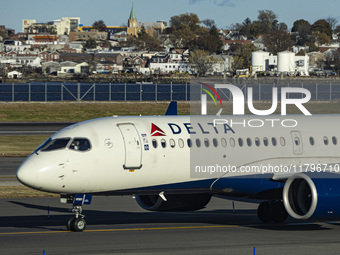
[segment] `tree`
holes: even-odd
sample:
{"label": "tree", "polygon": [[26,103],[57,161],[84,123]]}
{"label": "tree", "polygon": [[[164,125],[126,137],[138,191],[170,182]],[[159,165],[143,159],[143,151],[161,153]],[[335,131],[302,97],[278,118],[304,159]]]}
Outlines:
{"label": "tree", "polygon": [[211,62],[208,54],[206,51],[197,49],[199,50],[196,50],[192,51],[189,57],[189,64],[191,65],[192,69],[196,70],[198,76],[206,76],[207,73],[212,71],[212,67],[213,63]]}
{"label": "tree", "polygon": [[313,31],[312,38],[313,42],[319,47],[321,45],[326,44],[330,44],[331,40],[330,37],[329,37],[324,33],[318,32],[320,31],[315,31],[314,33]]}
{"label": "tree", "polygon": [[183,28],[183,26],[188,26],[191,31],[195,32],[198,30],[200,26],[199,25],[200,21],[197,15],[198,14],[189,13],[191,14],[185,13],[187,14],[183,14],[171,17],[170,22],[170,26],[176,30],[179,30]]}
{"label": "tree", "polygon": [[277,16],[273,11],[269,10],[259,10],[258,13],[258,21],[260,22],[263,35],[264,34],[268,33],[272,30],[277,30],[278,28],[278,23]]}
{"label": "tree", "polygon": [[87,40],[83,45],[84,48],[89,49],[93,49],[97,47],[97,44],[95,40],[91,38]]}
{"label": "tree", "polygon": [[330,53],[326,55],[324,63],[323,62],[325,68],[328,69],[334,70],[339,76],[340,72],[340,51],[339,49],[335,49],[337,50],[334,50]]}
{"label": "tree", "polygon": [[140,33],[138,33],[138,37],[136,41],[139,49],[150,50],[160,50],[161,48],[161,46],[159,40],[149,35],[146,31],[144,27],[143,26]]}
{"label": "tree", "polygon": [[318,32],[326,34],[331,40],[332,36],[332,29],[330,25],[326,20],[322,19],[321,19],[317,21],[312,25],[312,31],[314,32]]}
{"label": "tree", "polygon": [[258,50],[255,45],[251,44],[244,44],[240,46],[237,51],[237,55],[243,59],[241,68],[249,68],[251,65],[251,55],[254,51]]}
{"label": "tree", "polygon": [[170,40],[175,48],[186,48],[193,49],[194,47],[195,41],[198,35],[202,34],[202,30],[199,25],[200,21],[197,15],[192,13],[183,14],[171,17],[170,22],[170,29],[167,31],[170,32]]}
{"label": "tree", "polygon": [[278,30],[284,31],[288,31],[288,27],[286,23],[282,22],[278,24]]}
{"label": "tree", "polygon": [[303,46],[308,42],[310,41],[310,37],[312,32],[311,29],[311,25],[306,23],[299,25],[297,32],[298,33],[297,44]]}
{"label": "tree", "polygon": [[335,30],[334,28],[334,33],[339,34],[340,34],[340,25],[339,25],[337,26],[336,26]]}
{"label": "tree", "polygon": [[337,19],[332,17],[328,17],[326,20],[326,22],[328,22],[332,30],[334,30],[336,27],[336,23],[337,25],[338,21]]}
{"label": "tree", "polygon": [[105,32],[106,30],[106,26],[103,20],[97,20],[99,21],[95,21],[92,25],[93,28],[98,30],[100,32]]}
{"label": "tree", "polygon": [[293,46],[293,43],[288,32],[277,30],[267,34],[264,37],[264,43],[269,52],[275,55],[279,52],[283,51],[288,50]]}
{"label": "tree", "polygon": [[303,19],[299,19],[301,20],[296,20],[294,23],[291,31],[294,32],[298,32],[298,31],[301,25],[302,26],[309,27],[311,26],[309,22]]}
{"label": "tree", "polygon": [[210,19],[206,19],[201,22],[210,30],[212,27],[216,27],[216,24],[214,20]]}

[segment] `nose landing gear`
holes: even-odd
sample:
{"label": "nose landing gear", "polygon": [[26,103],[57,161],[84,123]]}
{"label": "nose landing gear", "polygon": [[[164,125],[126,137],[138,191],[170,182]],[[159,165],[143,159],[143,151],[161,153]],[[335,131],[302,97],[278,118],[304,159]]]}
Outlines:
{"label": "nose landing gear", "polygon": [[82,214],[82,205],[85,204],[90,204],[92,199],[92,195],[79,194],[75,194],[77,195],[61,195],[61,202],[64,203],[73,203],[73,205],[72,212],[76,215],[69,218],[66,225],[68,231],[81,232],[85,230],[86,226],[85,215]]}
{"label": "nose landing gear", "polygon": [[86,215],[81,214],[82,212],[82,207],[78,205],[73,205],[72,212],[75,213],[75,216],[73,216],[68,219],[66,227],[67,227],[67,230],[71,231],[80,232],[84,231],[86,227],[86,221],[84,220],[85,216]]}

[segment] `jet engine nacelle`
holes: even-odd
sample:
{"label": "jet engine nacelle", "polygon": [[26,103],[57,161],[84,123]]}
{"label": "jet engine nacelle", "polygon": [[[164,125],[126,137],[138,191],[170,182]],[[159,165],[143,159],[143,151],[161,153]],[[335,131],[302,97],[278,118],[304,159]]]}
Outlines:
{"label": "jet engine nacelle", "polygon": [[312,219],[316,220],[329,219],[340,219],[340,175],[328,173],[299,173],[290,177],[285,183],[283,191],[283,199],[284,205],[289,215],[294,218],[303,220]]}
{"label": "jet engine nacelle", "polygon": [[158,195],[136,195],[136,200],[139,205],[144,209],[151,211],[189,211],[198,210],[203,208],[207,205],[211,198],[211,195],[207,194],[178,194],[174,195],[165,195],[167,201],[165,201]]}

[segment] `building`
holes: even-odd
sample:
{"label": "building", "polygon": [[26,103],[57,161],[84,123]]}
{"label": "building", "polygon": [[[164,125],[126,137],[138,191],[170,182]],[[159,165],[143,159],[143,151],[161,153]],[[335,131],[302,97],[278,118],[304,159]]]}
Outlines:
{"label": "building", "polygon": [[295,56],[295,53],[287,51],[279,52],[277,56],[274,56],[268,53],[270,52],[259,51],[255,51],[257,52],[252,52],[251,65],[252,76],[257,72],[263,72],[276,71],[282,74],[293,75],[309,75],[308,70],[309,72],[309,55],[303,56]]}
{"label": "building", "polygon": [[108,38],[108,32],[100,32],[96,30],[92,29],[89,31],[85,31],[79,32],[81,31],[70,32],[70,38],[69,36],[70,41],[86,41],[90,39],[97,40],[107,40]]}
{"label": "building", "polygon": [[138,26],[138,24],[137,19],[134,11],[134,7],[132,4],[132,7],[128,21],[127,33],[128,35],[137,36],[140,29],[142,28]]}
{"label": "building", "polygon": [[[123,40],[128,36],[133,36],[137,37],[142,28],[143,27],[148,34],[152,36],[157,36],[165,30],[168,24],[164,21],[150,22],[138,22],[136,15],[135,14],[134,7],[132,4],[132,6],[128,20],[128,25],[126,26],[107,26],[106,28],[106,32],[108,32],[108,37],[112,39],[118,40]],[[82,31],[85,32],[89,32],[94,28],[91,26],[82,26]]]}
{"label": "building", "polygon": [[56,20],[45,23],[37,23],[35,19],[24,19],[22,22],[22,32],[25,33],[48,33],[60,35],[69,35],[70,32],[73,32],[78,31],[79,23],[80,25],[80,18],[78,17],[63,17],[60,19]]}

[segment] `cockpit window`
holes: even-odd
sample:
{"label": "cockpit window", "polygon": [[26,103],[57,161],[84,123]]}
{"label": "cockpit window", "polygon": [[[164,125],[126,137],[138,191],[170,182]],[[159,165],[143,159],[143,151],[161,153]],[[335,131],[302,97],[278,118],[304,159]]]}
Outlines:
{"label": "cockpit window", "polygon": [[75,138],[71,143],[69,149],[79,151],[87,151],[91,149],[91,145],[89,140],[85,138]]}
{"label": "cockpit window", "polygon": [[70,138],[60,138],[58,139],[50,139],[46,141],[41,148],[41,151],[50,151],[60,149],[64,149],[68,144],[70,140]]}

